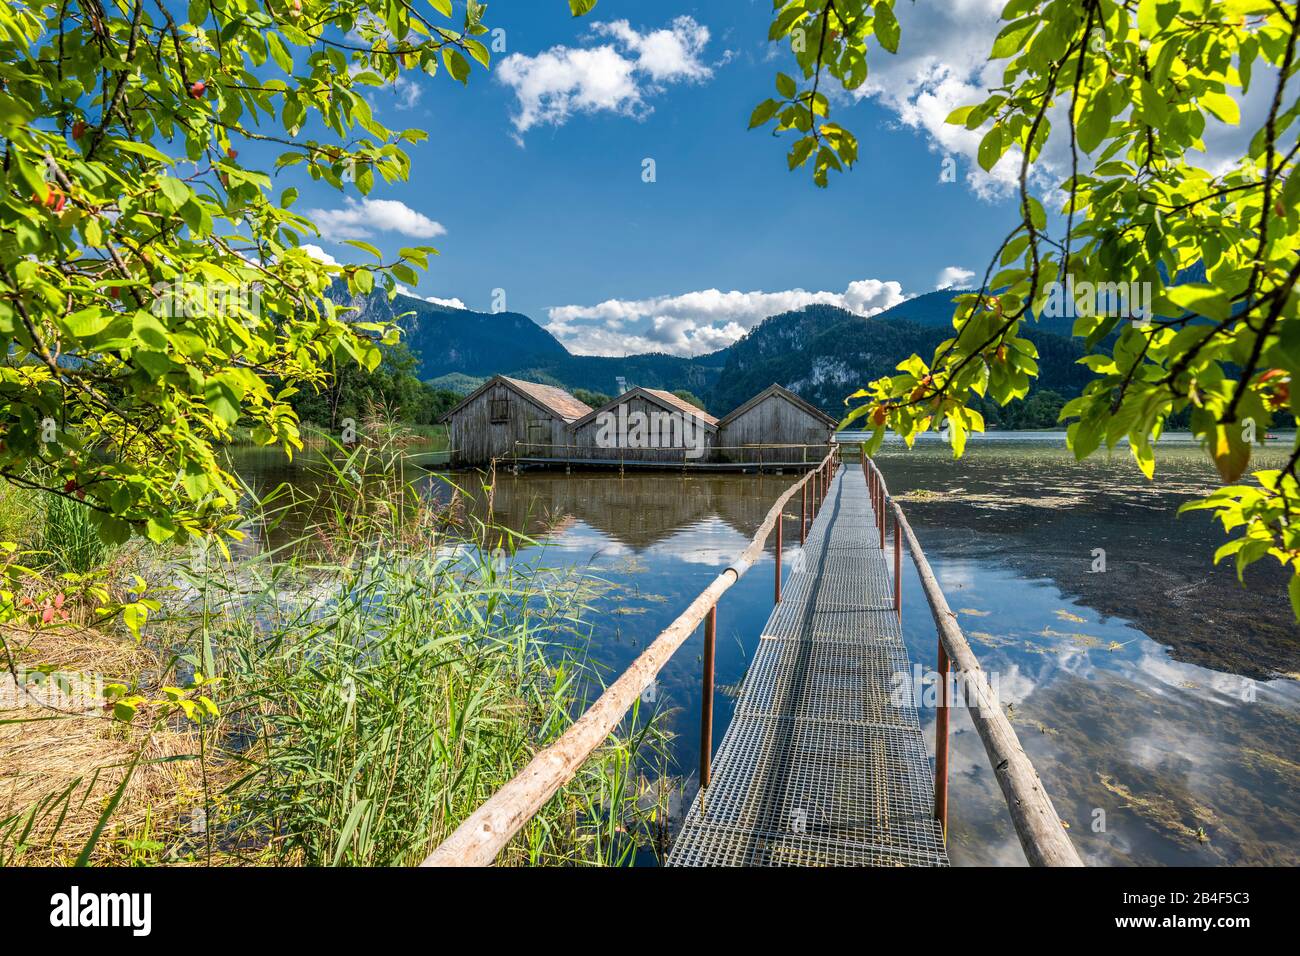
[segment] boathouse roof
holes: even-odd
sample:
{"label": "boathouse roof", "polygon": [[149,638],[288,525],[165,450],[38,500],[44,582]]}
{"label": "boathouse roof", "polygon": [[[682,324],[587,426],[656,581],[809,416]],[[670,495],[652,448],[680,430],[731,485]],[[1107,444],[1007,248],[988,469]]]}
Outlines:
{"label": "boathouse roof", "polygon": [[711,430],[717,431],[718,420],[702,409],[665,390],[635,387],[619,396],[600,408],[591,411],[573,424],[575,428],[580,427],[595,419],[599,414],[613,409],[633,398],[640,397],[671,411],[689,415]]}
{"label": "boathouse roof", "polygon": [[838,424],[837,420],[788,389],[774,383],[723,417],[718,424],[724,426],[773,396],[779,396],[805,412],[832,427]]}
{"label": "boathouse roof", "polygon": [[572,423],[593,411],[590,407],[562,388],[520,380],[502,375],[497,375],[489,379],[441,417],[438,421],[446,421],[477,398],[492,385],[503,384],[568,423]]}

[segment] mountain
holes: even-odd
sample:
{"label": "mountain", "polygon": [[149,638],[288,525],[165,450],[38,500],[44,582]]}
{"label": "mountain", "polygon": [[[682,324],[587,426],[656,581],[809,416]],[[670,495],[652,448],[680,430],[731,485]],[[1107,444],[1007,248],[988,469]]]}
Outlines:
{"label": "mountain", "polygon": [[[703,398],[710,412],[723,415],[775,381],[839,418],[844,412],[844,397],[878,377],[894,372],[896,364],[915,352],[929,359],[937,345],[951,336],[952,298],[960,292],[949,290],[920,295],[868,319],[834,306],[816,305],[766,318],[732,346],[711,354],[689,358],[658,353],[613,357],[573,355],[551,334],[524,315],[509,312],[490,314],[441,306],[402,294],[389,301],[383,293],[350,298],[341,286],[334,287],[331,298],[358,310],[360,319],[398,321],[407,344],[420,361],[419,378],[464,393],[489,376],[500,373],[566,388],[616,394],[619,377],[634,385],[671,390],[685,389]],[[1032,324],[1023,334],[1039,346],[1041,376],[1035,388],[1076,395],[1088,378],[1088,371],[1075,363],[1082,353],[1078,343]]]}
{"label": "mountain", "polygon": [[339,282],[330,291],[331,300],[358,310],[357,320],[396,322],[403,328],[405,342],[420,360],[419,377],[426,379],[453,373],[485,378],[502,371],[562,361],[571,357],[566,348],[548,332],[525,315],[511,312],[488,314],[437,305],[415,297],[400,294],[390,301],[383,292],[351,297]]}
{"label": "mountain", "polygon": [[500,373],[567,388],[583,388],[607,394],[618,392],[618,377],[640,386],[672,390],[685,389],[706,396],[715,384],[725,361],[722,352],[690,358],[654,353],[620,357],[580,356],[571,354],[557,339],[527,316],[513,312],[485,313],[442,306],[401,293],[390,301],[383,292],[351,297],[340,281],[328,293],[334,302],[357,310],[356,320],[397,322],[403,330],[404,341],[420,361],[418,376],[439,386],[462,390],[474,379],[482,380]]}
{"label": "mountain", "polygon": [[[727,358],[717,385],[708,397],[710,408],[732,409],[772,382],[778,382],[837,417],[844,413],[844,397],[875,379],[895,371],[896,364],[914,352],[928,359],[940,343],[951,337],[952,291],[920,296],[868,319],[835,306],[817,305],[767,318],[725,351]],[[1077,395],[1091,374],[1076,361],[1083,354],[1078,342],[1031,326],[1020,334],[1034,342],[1040,353],[1040,377],[1036,386],[1070,396]]]}

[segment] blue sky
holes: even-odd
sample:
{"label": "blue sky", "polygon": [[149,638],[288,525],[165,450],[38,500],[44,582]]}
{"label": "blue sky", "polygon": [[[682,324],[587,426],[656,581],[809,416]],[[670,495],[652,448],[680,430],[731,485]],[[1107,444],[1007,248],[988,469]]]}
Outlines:
{"label": "blue sky", "polygon": [[[579,353],[612,354],[656,350],[695,355],[727,344],[765,316],[812,300],[834,302],[866,315],[940,285],[942,274],[982,273],[989,254],[1017,216],[1008,187],[1019,159],[1012,153],[988,176],[971,160],[980,135],[942,125],[951,107],[977,101],[999,68],[985,63],[1003,0],[900,3],[903,39],[898,56],[871,49],[871,78],[859,97],[839,96],[835,118],[859,135],[861,159],[855,168],[818,190],[807,171],[788,172],[784,156],[789,143],[745,127],[754,104],[772,94],[774,73],[792,60],[766,42],[771,0],[690,3],[677,0],[600,0],[592,15],[573,20],[563,0],[493,0],[485,22],[504,29],[505,52],[496,54],[491,72],[476,70],[467,89],[445,75],[417,77],[373,96],[380,118],[390,126],[426,128],[431,139],[413,148],[411,181],[378,187],[369,197],[386,203],[362,207],[321,185],[306,183],[300,205],[329,227],[319,246],[330,256],[349,256],[336,240],[353,234],[387,251],[424,242],[441,249],[415,293],[492,311],[494,290],[504,290],[505,308],[528,314]],[[956,181],[940,181],[945,156],[956,165]],[[646,158],[655,161],[655,183],[641,178]],[[1051,173],[1051,147],[1040,164]]]}

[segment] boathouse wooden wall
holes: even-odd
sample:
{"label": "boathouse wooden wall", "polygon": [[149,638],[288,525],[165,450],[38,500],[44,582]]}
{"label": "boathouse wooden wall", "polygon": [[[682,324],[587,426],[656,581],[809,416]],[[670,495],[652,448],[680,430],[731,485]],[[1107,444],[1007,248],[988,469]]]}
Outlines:
{"label": "boathouse wooden wall", "polygon": [[[716,460],[738,462],[818,462],[824,455],[835,427],[824,418],[793,402],[780,393],[771,393],[750,407],[722,420],[716,442],[718,449]],[[778,449],[746,449],[738,447],[747,445],[806,445],[819,447]]]}
{"label": "boathouse wooden wall", "polygon": [[[667,429],[669,434],[661,437],[663,444],[653,448],[601,447],[599,443],[602,417],[598,415],[580,422],[572,429],[570,441],[576,446],[572,453],[574,457],[586,460],[606,461],[682,463],[687,446],[683,441],[684,437],[678,429]],[[665,407],[639,394],[629,393],[615,404],[600,410],[618,417],[620,407],[626,407],[629,420],[634,413],[640,412],[646,415],[661,415],[663,422],[681,419],[682,413]],[[698,463],[710,461],[714,435],[714,430],[698,424],[694,432],[703,442],[703,455],[686,459],[687,463]]]}
{"label": "boathouse wooden wall", "polygon": [[[563,446],[569,441],[567,423],[549,410],[527,398],[503,383],[494,382],[448,418],[452,467],[485,466],[492,458],[503,458],[515,454],[516,442],[533,443],[546,447],[519,448],[519,454],[534,457],[555,457],[564,453],[564,449],[550,446]],[[505,410],[504,421],[493,420],[501,417],[498,413]],[[505,402],[504,406],[493,403]]]}

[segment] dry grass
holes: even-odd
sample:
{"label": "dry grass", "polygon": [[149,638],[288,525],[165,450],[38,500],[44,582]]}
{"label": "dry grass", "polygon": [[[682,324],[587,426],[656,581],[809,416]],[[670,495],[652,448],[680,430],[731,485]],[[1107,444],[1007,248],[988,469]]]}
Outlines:
{"label": "dry grass", "polygon": [[[0,714],[0,725],[0,843],[8,853],[15,853],[13,837],[31,827],[15,857],[2,862],[65,865],[75,861],[138,752],[144,750],[119,803],[100,836],[91,861],[98,863],[154,862],[163,842],[157,837],[182,829],[182,815],[203,801],[197,761],[171,759],[194,753],[198,743],[194,735],[181,728],[136,726],[114,721],[109,713],[43,706],[26,693],[17,691],[6,660],[2,681],[7,692]],[[162,664],[154,654],[139,644],[84,628],[71,626],[34,633],[6,629],[4,638],[18,666],[50,665],[65,673],[102,676],[106,683],[141,674],[157,674]],[[6,826],[13,828],[7,840]]]}

